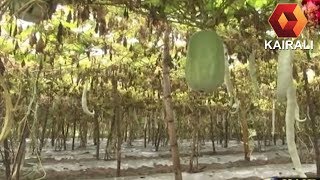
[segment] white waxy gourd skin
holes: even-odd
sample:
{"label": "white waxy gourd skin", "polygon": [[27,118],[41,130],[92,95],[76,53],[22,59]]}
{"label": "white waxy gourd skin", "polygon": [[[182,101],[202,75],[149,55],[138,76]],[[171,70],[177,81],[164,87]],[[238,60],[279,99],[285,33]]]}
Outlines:
{"label": "white waxy gourd skin", "polygon": [[227,48],[225,44],[223,44],[224,50],[225,67],[224,78],[224,83],[226,86],[228,94],[230,98],[230,102],[229,102],[233,109],[235,109],[236,110],[229,112],[232,114],[236,114],[238,112],[240,104],[240,102],[239,100],[235,98],[234,92],[234,88],[231,81],[229,69],[229,61],[228,52]]}
{"label": "white waxy gourd skin", "polygon": [[278,59],[278,63],[277,74],[278,74],[277,81],[277,96],[278,100],[283,101],[285,100],[287,91],[288,88],[290,83],[290,79],[294,79],[292,77],[292,63],[293,55],[292,50],[281,50],[279,53]]}
{"label": "white waxy gourd skin", "polygon": [[86,82],[83,88],[82,99],[82,108],[85,114],[89,115],[90,116],[94,116],[95,113],[94,110],[91,112],[89,110],[87,104],[87,96],[86,98],[87,94],[87,91],[88,83]]}
{"label": "white waxy gourd skin", "polygon": [[[289,81],[292,80],[293,82],[292,72],[293,62],[293,52],[290,50],[283,50],[279,52],[278,67],[278,71],[277,88],[277,92],[278,100],[283,101],[285,98],[289,87],[291,82]],[[300,122],[303,122],[307,119],[300,119],[299,110],[299,106],[298,106],[296,94],[294,94],[294,97],[292,97],[295,101],[295,119]]]}
{"label": "white waxy gourd skin", "polygon": [[299,108],[297,102],[296,91],[296,87],[293,80],[292,71],[293,52],[290,50],[282,50],[279,52],[278,67],[277,90],[277,94],[278,100],[283,101],[286,97],[287,103],[285,119],[286,125],[286,136],[288,147],[288,149],[293,165],[300,177],[305,178],[306,176],[304,172],[302,171],[302,167],[298,153],[297,148],[295,141],[295,124],[296,120],[300,120],[299,117]]}
{"label": "white waxy gourd skin", "polygon": [[225,83],[227,90],[228,93],[230,97],[233,97],[233,93],[234,89],[232,84],[231,82],[229,68],[229,62],[227,49],[224,43],[224,50],[225,66],[224,82]]}
{"label": "white waxy gourd skin", "polygon": [[303,173],[302,167],[298,153],[295,141],[295,128],[296,112],[297,108],[296,93],[296,88],[293,82],[293,79],[289,79],[289,86],[287,90],[287,104],[285,120],[286,122],[286,136],[288,147],[288,149],[293,165],[295,168],[300,177],[305,178],[307,177],[304,172]]}
{"label": "white waxy gourd skin", "polygon": [[251,79],[254,86],[254,90],[256,94],[257,93],[259,92],[259,88],[256,72],[255,57],[255,51],[253,51],[250,55],[248,59],[249,65],[248,63],[248,68]]}

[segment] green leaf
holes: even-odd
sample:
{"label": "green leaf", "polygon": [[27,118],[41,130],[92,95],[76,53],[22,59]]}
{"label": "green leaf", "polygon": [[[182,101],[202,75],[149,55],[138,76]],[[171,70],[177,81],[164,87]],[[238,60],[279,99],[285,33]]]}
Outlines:
{"label": "green leaf", "polygon": [[161,1],[159,0],[149,0],[145,2],[151,5],[157,6],[161,4]]}
{"label": "green leaf", "polygon": [[247,0],[247,4],[248,2],[249,4],[257,9],[259,9],[263,7],[264,5],[268,4],[268,0]]}

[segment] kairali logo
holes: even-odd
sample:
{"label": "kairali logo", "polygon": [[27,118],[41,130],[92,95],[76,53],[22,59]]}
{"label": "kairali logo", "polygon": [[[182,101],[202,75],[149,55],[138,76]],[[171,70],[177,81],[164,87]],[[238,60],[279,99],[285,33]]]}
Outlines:
{"label": "kairali logo", "polygon": [[[298,38],[306,25],[308,21],[299,5],[295,3],[279,3],[272,14],[269,19],[269,23],[272,27],[279,38]],[[298,40],[282,39],[281,41],[277,40],[265,40],[265,49],[313,49],[313,41],[309,41],[305,40]]]}

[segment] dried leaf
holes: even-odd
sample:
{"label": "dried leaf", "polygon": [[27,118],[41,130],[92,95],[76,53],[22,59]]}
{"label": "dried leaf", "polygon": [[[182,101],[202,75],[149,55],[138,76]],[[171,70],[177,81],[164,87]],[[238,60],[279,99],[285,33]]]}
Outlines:
{"label": "dried leaf", "polygon": [[102,8],[104,7],[99,7],[96,11],[97,15],[96,13],[96,18],[98,22],[100,22],[105,21],[106,11]]}
{"label": "dried leaf", "polygon": [[123,39],[123,46],[126,47],[127,47],[127,38],[125,36]]}
{"label": "dried leaf", "polygon": [[58,27],[57,38],[58,43],[61,44],[62,44],[63,34],[64,27],[63,26],[61,22],[60,23]]}
{"label": "dried leaf", "polygon": [[90,60],[90,50],[86,51],[86,54],[89,60]]}
{"label": "dried leaf", "polygon": [[112,61],[113,53],[112,55],[112,50],[110,49],[109,53],[109,57],[110,61]]}
{"label": "dried leaf", "polygon": [[129,18],[129,14],[127,8],[125,8],[123,15],[126,20],[130,19]]}
{"label": "dried leaf", "polygon": [[106,43],[103,48],[104,52],[104,54],[107,54],[109,47]]}
{"label": "dried leaf", "polygon": [[122,33],[116,41],[116,42],[120,44],[121,43],[124,36]]}
{"label": "dried leaf", "polygon": [[15,37],[17,34],[17,28],[18,30],[17,25],[15,25],[12,36]]}
{"label": "dried leaf", "polygon": [[21,65],[21,67],[24,67],[25,65],[25,60],[22,60]]}
{"label": "dried leaf", "polygon": [[57,3],[53,1],[48,1],[48,8],[49,6],[48,11],[48,18],[51,19],[53,14],[56,12]]}
{"label": "dried leaf", "polygon": [[12,33],[12,27],[13,25],[11,23],[9,30],[9,35],[13,34]]}
{"label": "dried leaf", "polygon": [[85,21],[89,19],[90,15],[90,13],[89,6],[85,6],[81,14],[81,17],[82,21]]}
{"label": "dried leaf", "polygon": [[0,58],[0,73],[3,77],[5,71],[5,67],[3,63],[2,58]]}
{"label": "dried leaf", "polygon": [[19,49],[19,46],[17,41],[16,40],[14,51],[15,49],[15,51]]}
{"label": "dried leaf", "polygon": [[94,30],[96,34],[97,33],[99,32],[99,25],[101,25],[97,22]]}
{"label": "dried leaf", "polygon": [[36,52],[39,53],[43,53],[45,47],[45,43],[42,37],[40,37],[40,38],[36,45]]}
{"label": "dried leaf", "polygon": [[49,62],[52,67],[54,67],[54,55],[50,57]]}
{"label": "dried leaf", "polygon": [[72,19],[72,14],[71,10],[70,10],[67,16],[67,18],[66,22],[70,23]]}
{"label": "dried leaf", "polygon": [[99,36],[105,35],[107,32],[106,23],[107,22],[103,21],[100,23],[99,30]]}
{"label": "dried leaf", "polygon": [[35,33],[32,33],[30,36],[29,40],[29,44],[32,48],[37,42],[37,39]]}

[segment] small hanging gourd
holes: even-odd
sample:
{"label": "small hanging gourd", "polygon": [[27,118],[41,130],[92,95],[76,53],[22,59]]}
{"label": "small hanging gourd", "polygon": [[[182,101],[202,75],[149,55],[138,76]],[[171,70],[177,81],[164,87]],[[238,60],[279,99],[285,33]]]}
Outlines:
{"label": "small hanging gourd", "polygon": [[83,88],[82,98],[81,102],[83,111],[84,111],[84,113],[90,116],[94,116],[95,112],[94,109],[91,113],[89,110],[87,104],[87,97],[88,85],[88,81],[86,81]]}

